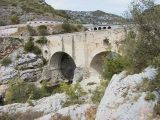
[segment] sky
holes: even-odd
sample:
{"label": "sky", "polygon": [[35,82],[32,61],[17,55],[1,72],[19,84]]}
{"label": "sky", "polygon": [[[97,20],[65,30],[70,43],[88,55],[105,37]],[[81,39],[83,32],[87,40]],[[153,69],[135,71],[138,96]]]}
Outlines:
{"label": "sky", "polygon": [[[132,0],[45,0],[48,4],[52,5],[55,9],[72,10],[79,11],[91,11],[100,10],[104,11],[108,13],[111,13],[123,16],[124,12],[129,9],[128,8],[129,4]],[[160,4],[160,0],[156,0],[156,3]]]}

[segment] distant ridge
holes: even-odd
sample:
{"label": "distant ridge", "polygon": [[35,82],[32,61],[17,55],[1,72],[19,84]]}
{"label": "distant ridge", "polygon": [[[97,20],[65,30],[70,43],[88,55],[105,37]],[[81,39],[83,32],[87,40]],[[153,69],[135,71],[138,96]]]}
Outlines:
{"label": "distant ridge", "polygon": [[123,24],[126,20],[126,19],[122,17],[117,15],[104,12],[99,10],[95,11],[76,11],[66,10],[66,12],[71,18],[72,19],[80,23],[85,24],[117,24],[115,25],[119,24]]}

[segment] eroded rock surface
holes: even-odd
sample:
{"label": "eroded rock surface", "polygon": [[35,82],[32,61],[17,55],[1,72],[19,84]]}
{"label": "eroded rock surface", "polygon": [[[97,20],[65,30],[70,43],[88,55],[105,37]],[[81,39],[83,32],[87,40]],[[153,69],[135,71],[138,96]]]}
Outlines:
{"label": "eroded rock surface", "polygon": [[42,71],[43,63],[42,57],[36,55],[32,53],[26,53],[28,54],[22,53],[20,52],[17,57],[17,59],[13,61],[13,59],[11,64],[7,66],[0,66],[0,84],[4,84],[8,82],[8,80],[13,79],[17,77],[19,77],[23,80],[30,82],[34,82],[40,79],[42,75]]}
{"label": "eroded rock surface", "polygon": [[44,114],[48,114],[54,112],[55,112],[60,109],[62,108],[63,103],[66,99],[66,98],[65,94],[56,94],[49,97],[46,97],[36,101],[33,100],[32,102],[33,104],[31,107],[28,103],[22,104],[24,103],[16,103],[3,106],[0,106],[0,113],[5,112],[3,113],[15,114],[21,112],[19,113],[23,113],[27,111],[35,111],[44,112]]}
{"label": "eroded rock surface", "polygon": [[122,73],[118,75],[114,75],[112,79],[105,92],[104,96],[101,101],[96,115],[96,120],[146,120],[151,119],[150,116],[151,118],[153,114],[153,110],[155,103],[154,101],[145,101],[144,96],[145,98],[146,93],[144,93],[138,92],[136,87],[146,78],[150,80],[154,79],[154,78],[156,75],[157,74],[156,69],[149,67],[148,68],[144,70],[144,72],[138,74],[130,75],[126,75],[126,72],[122,72]]}
{"label": "eroded rock surface", "polygon": [[[94,109],[94,106],[89,104],[85,104],[83,105],[75,105],[64,108],[59,110],[55,113],[52,113],[44,116],[36,120],[54,120],[52,119],[57,117],[57,115],[67,116],[70,116],[71,120],[89,120],[87,119],[90,114],[91,113],[87,113],[91,110],[92,111],[91,109]],[[94,112],[93,115],[94,117]]]}

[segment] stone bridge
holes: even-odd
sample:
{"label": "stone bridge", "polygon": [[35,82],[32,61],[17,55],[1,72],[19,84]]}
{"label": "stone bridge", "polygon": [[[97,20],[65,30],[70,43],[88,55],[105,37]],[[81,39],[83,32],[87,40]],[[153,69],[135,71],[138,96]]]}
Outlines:
{"label": "stone bridge", "polygon": [[48,41],[47,45],[42,46],[43,51],[43,55],[49,62],[49,66],[50,70],[54,73],[57,73],[57,71],[63,75],[66,79],[72,80],[74,75],[74,72],[76,68],[83,68],[91,73],[99,73],[102,71],[103,57],[104,56],[108,53],[116,53],[121,54],[120,45],[121,47],[120,41],[124,39],[125,35],[125,30],[121,28],[117,28],[119,29],[110,29],[103,31],[93,31],[79,32],[75,33],[63,34],[47,36]]}

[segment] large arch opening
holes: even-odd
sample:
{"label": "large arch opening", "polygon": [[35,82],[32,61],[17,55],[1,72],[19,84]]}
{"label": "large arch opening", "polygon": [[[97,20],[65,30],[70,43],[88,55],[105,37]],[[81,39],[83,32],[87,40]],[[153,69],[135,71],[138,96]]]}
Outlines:
{"label": "large arch opening", "polygon": [[102,74],[103,70],[104,62],[105,58],[113,58],[119,55],[120,54],[118,54],[114,52],[108,51],[103,51],[105,52],[101,52],[95,55],[92,60],[90,64],[90,68],[92,73],[97,74],[97,72],[100,76]]}
{"label": "large arch opening", "polygon": [[58,81],[63,80],[67,80],[72,81],[74,75],[74,71],[76,67],[76,65],[74,61],[71,56],[64,52],[58,52],[56,53],[52,56],[52,57],[50,61],[50,64],[52,76],[53,79],[57,79]]}

